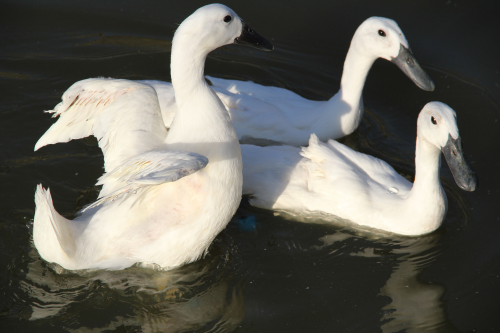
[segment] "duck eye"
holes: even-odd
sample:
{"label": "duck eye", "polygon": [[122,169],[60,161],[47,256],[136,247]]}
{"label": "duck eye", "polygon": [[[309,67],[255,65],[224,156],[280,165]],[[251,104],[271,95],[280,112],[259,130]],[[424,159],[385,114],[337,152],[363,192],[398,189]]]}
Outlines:
{"label": "duck eye", "polygon": [[229,23],[231,21],[232,17],[229,15],[228,15],[224,17],[223,21],[227,23]]}
{"label": "duck eye", "polygon": [[379,36],[384,37],[386,37],[386,35],[385,31],[381,30],[378,30],[378,32]]}
{"label": "duck eye", "polygon": [[437,125],[437,123],[436,119],[432,116],[431,117],[431,122],[435,125]]}

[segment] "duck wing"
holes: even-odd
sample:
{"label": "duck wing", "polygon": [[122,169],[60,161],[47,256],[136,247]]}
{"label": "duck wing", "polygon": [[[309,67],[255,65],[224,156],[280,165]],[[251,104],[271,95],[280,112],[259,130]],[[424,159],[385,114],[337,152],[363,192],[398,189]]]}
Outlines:
{"label": "duck wing", "polygon": [[99,178],[97,185],[104,185],[100,195],[100,199],[93,204],[85,208],[84,211],[102,204],[107,201],[114,200],[119,197],[125,199],[131,191],[134,193],[146,187],[158,185],[169,182],[174,182],[182,178],[192,174],[205,167],[209,161],[206,157],[195,153],[183,151],[149,151],[127,159],[123,164]]}
{"label": "duck wing", "polygon": [[386,190],[390,187],[396,186],[400,194],[410,190],[412,185],[403,177],[396,172],[390,165],[383,161],[374,157],[355,151],[344,145],[334,140],[329,140],[326,144],[322,142],[312,133],[308,147],[303,148],[301,155],[313,161],[315,165],[321,166],[320,171],[330,178],[347,179],[351,179],[352,182],[357,179],[361,182],[371,186],[381,187]]}
{"label": "duck wing", "polygon": [[116,168],[129,158],[147,151],[162,147],[167,134],[167,130],[163,122],[156,90],[148,85],[127,80],[98,78],[100,79],[88,79],[76,82],[62,95],[62,101],[54,109],[47,112],[59,118],[38,141],[35,147],[35,151],[46,145],[82,138],[93,135],[99,140],[99,145],[103,152],[105,161],[105,170],[109,171]]}
{"label": "duck wing", "polygon": [[212,87],[227,107],[238,135],[239,139],[252,138],[259,138],[296,145],[303,143],[302,136],[311,134],[310,127],[317,121],[319,113],[313,111],[321,102],[308,100],[286,89],[275,87],[264,86],[248,81],[225,80],[211,77],[207,77],[212,83]]}
{"label": "duck wing", "polygon": [[311,103],[310,101],[301,97],[292,91],[279,87],[265,86],[249,81],[228,80],[209,76],[205,76],[212,84],[212,88],[217,90],[230,92],[236,94],[242,94],[255,97],[265,102],[274,103],[278,101],[297,100],[305,104]]}
{"label": "duck wing", "polygon": [[149,85],[155,89],[157,93],[163,119],[165,125],[168,129],[171,125],[176,113],[178,112],[178,108],[176,104],[175,93],[173,88],[172,83],[163,81],[153,80],[140,80],[136,82]]}

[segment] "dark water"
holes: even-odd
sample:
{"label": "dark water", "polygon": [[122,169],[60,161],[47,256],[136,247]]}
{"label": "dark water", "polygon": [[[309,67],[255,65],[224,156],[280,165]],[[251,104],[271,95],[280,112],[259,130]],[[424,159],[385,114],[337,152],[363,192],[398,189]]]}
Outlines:
{"label": "dark water", "polygon": [[76,80],[99,76],[134,79],[169,79],[170,42],[177,24],[205,2],[195,1],[1,1],[0,10],[0,332],[111,332],[231,332],[500,332],[500,231],[499,190],[500,94],[499,7],[495,1],[458,1],[450,0],[404,1],[399,0],[275,1],[225,2],[254,28],[275,43],[276,51],[269,53],[231,45],[213,52],[207,62],[206,74],[285,87],[311,99],[326,99],[337,91],[344,57],[355,28],[366,18],[377,15],[397,20],[419,61],[436,81],[436,92],[430,93],[417,89],[395,66],[383,60],[376,61],[365,86],[365,115],[361,127],[343,142],[390,162],[397,170],[412,177],[417,115],[425,103],[434,100],[445,102],[457,111],[459,127],[469,161],[480,179],[479,190],[470,194],[459,190],[444,162],[441,177],[448,196],[450,210],[441,228],[428,236],[414,238],[372,235],[346,226],[296,222],[249,206],[245,200],[227,228],[217,237],[206,258],[168,273],[136,268],[115,272],[97,271],[78,275],[59,270],[41,260],[31,241],[35,185],[40,183],[51,188],[56,209],[68,218],[97,197],[96,179],[102,174],[103,157],[93,138],[50,146],[33,153],[34,143],[54,121],[41,111],[55,107],[64,91]]}

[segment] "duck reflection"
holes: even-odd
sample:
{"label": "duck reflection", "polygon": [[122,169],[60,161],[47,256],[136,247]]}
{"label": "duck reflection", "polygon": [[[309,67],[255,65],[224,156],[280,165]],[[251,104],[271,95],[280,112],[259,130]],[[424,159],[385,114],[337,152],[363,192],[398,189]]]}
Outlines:
{"label": "duck reflection", "polygon": [[[393,246],[389,254],[399,256],[393,267],[393,271],[386,283],[380,290],[380,294],[391,298],[392,302],[382,308],[384,315],[381,319],[382,323],[381,328],[384,333],[395,332],[453,332],[457,331],[447,317],[446,310],[446,305],[442,300],[445,289],[442,285],[434,284],[422,281],[419,277],[423,269],[437,258],[439,240],[443,231],[439,231],[434,233],[416,238],[400,237],[393,237],[389,243]],[[370,257],[380,257],[377,250],[368,247],[364,252],[355,254],[359,256]]]}
{"label": "duck reflection", "polygon": [[401,248],[392,250],[393,254],[404,254],[398,260],[390,277],[381,289],[381,294],[391,298],[392,302],[383,308],[385,315],[382,319],[382,332],[419,332],[423,331],[430,332],[452,332],[457,331],[447,317],[446,310],[446,304],[441,300],[446,289],[441,285],[428,283],[419,279],[422,269],[436,258],[437,252],[436,246],[441,236],[439,232],[417,238],[403,238],[400,243]]}
{"label": "duck reflection", "polygon": [[436,259],[439,254],[441,236],[445,231],[441,229],[431,234],[415,238],[403,237],[391,234],[388,240],[388,234],[376,234],[372,229],[370,233],[364,230],[346,228],[335,233],[319,238],[324,244],[316,248],[320,249],[324,247],[334,248],[339,246],[348,239],[361,237],[365,239],[370,239],[374,247],[367,247],[356,253],[351,253],[352,256],[375,258],[382,261],[395,259],[391,274],[385,285],[380,290],[380,295],[389,297],[392,301],[382,308],[381,328],[384,333],[397,332],[454,332],[458,331],[447,317],[445,301],[441,300],[446,288],[442,285],[425,282],[419,279],[423,269]]}
{"label": "duck reflection", "polygon": [[54,266],[50,267],[40,258],[30,264],[23,288],[30,295],[33,311],[30,319],[57,326],[69,331],[92,332],[128,327],[136,328],[143,332],[182,332],[217,327],[217,332],[233,331],[244,319],[244,306],[241,282],[235,276],[230,253],[225,255],[220,253],[172,271],[162,271],[150,268],[134,267],[121,271],[88,271],[77,274],[61,271],[60,267]]}

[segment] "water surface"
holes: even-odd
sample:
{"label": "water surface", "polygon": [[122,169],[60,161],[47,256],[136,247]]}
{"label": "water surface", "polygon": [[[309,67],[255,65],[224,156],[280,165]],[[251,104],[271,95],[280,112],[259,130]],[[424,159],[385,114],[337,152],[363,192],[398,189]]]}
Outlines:
{"label": "water surface", "polygon": [[429,235],[412,238],[369,233],[341,223],[334,225],[315,221],[297,222],[272,212],[251,208],[245,199],[227,228],[216,238],[206,258],[168,273],[134,267],[120,272],[97,271],[78,274],[63,271],[41,259],[31,241],[35,186],[39,183],[51,188],[56,209],[71,219],[80,208],[96,199],[99,189],[94,184],[103,171],[102,153],[93,138],[55,145],[33,152],[35,142],[55,120],[41,111],[53,109],[63,93],[73,82],[90,77],[169,80],[170,41],[178,24],[205,1],[32,1],[2,1],[0,27],[0,328],[6,332],[108,332],[422,332],[500,332],[498,316],[500,293],[500,233],[499,190],[500,94],[499,7],[495,1],[398,1],[394,0],[276,1],[227,2],[244,20],[276,45],[272,54],[238,46],[226,46],[212,53],[207,60],[206,74],[218,77],[251,80],[262,84],[284,87],[311,99],[325,100],[338,90],[344,58],[356,27],[369,16],[384,16],[396,20],[404,32],[417,59],[436,81],[436,92],[419,91],[393,64],[378,59],[368,76],[364,96],[366,110],[360,129],[342,141],[358,150],[382,158],[411,179],[414,175],[414,156],[417,115],[425,103],[434,100],[445,102],[456,110],[466,155],[480,180],[479,188],[470,194],[459,190],[445,162],[440,175],[449,200],[449,212],[441,228]]}

